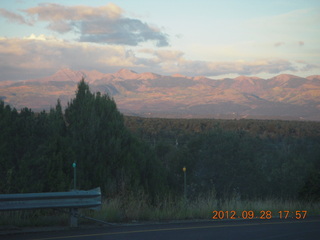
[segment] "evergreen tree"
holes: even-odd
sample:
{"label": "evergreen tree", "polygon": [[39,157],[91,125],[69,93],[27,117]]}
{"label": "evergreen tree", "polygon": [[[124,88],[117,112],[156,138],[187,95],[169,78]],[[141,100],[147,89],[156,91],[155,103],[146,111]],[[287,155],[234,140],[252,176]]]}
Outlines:
{"label": "evergreen tree", "polygon": [[[147,191],[151,190],[150,182],[155,183],[156,181],[152,180],[153,176],[146,172],[150,170],[151,159],[146,159],[144,146],[125,128],[122,114],[117,109],[115,102],[107,95],[95,94],[91,93],[88,84],[82,79],[78,86],[75,99],[72,99],[65,111],[65,115],[68,126],[67,130],[70,141],[70,145],[74,153],[74,160],[77,164],[78,183],[80,188],[85,188],[96,187],[99,183],[102,188],[110,194],[123,193],[127,191],[136,190],[142,187]],[[161,176],[159,176],[159,182],[161,182]],[[159,164],[155,162],[152,164]]]}

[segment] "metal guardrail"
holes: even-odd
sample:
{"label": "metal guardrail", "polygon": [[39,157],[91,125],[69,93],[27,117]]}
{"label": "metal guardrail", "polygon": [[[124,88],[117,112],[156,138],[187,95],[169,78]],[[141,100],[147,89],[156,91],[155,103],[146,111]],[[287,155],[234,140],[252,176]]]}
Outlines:
{"label": "metal guardrail", "polygon": [[35,209],[54,208],[70,208],[70,227],[78,227],[77,218],[77,208],[88,208],[92,209],[97,210],[101,208],[101,192],[100,187],[94,189],[86,191],[80,190],[76,190],[68,192],[60,192],[38,193],[12,194],[0,194],[0,211],[19,210]]}

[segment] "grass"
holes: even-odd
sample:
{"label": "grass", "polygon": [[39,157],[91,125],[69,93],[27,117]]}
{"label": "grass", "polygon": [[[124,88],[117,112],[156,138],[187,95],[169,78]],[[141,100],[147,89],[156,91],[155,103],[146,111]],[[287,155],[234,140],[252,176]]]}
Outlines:
{"label": "grass", "polygon": [[[80,214],[104,221],[116,223],[125,222],[160,221],[176,220],[199,219],[211,219],[213,215],[213,211],[235,211],[239,217],[243,211],[254,211],[255,216],[261,216],[261,211],[271,211],[273,217],[279,217],[278,211],[288,211],[293,212],[303,210],[308,211],[306,216],[316,215],[320,215],[320,202],[310,202],[294,200],[280,200],[276,199],[258,200],[240,200],[233,198],[222,201],[209,196],[205,197],[199,197],[192,200],[186,201],[182,198],[179,199],[168,197],[164,200],[160,201],[153,205],[149,203],[148,198],[144,193],[132,195],[124,197],[119,196],[109,199],[105,199],[102,204],[100,211],[86,210],[81,210]],[[0,226],[32,227],[37,226],[68,226],[69,219],[68,214],[59,212],[52,210],[29,210],[27,211],[20,211],[0,212]],[[81,220],[79,224],[88,223],[88,220]]]}
{"label": "grass", "polygon": [[55,226],[67,226],[69,219],[68,214],[60,212],[53,210],[48,209],[44,210],[28,210],[10,211],[0,212],[0,227],[8,228],[25,227],[32,227]]}
{"label": "grass", "polygon": [[294,200],[279,200],[275,199],[259,200],[238,200],[234,198],[222,201],[209,197],[200,197],[186,202],[183,198],[177,199],[168,198],[154,205],[149,204],[146,196],[142,195],[138,197],[130,197],[125,200],[119,197],[103,201],[101,210],[97,212],[92,212],[92,217],[109,222],[124,222],[147,221],[185,220],[188,219],[210,219],[214,216],[213,211],[235,211],[240,218],[243,211],[253,211],[256,216],[261,216],[265,211],[271,211],[273,217],[279,217],[279,211],[288,211],[292,212],[306,210],[308,216],[320,214],[320,203]]}

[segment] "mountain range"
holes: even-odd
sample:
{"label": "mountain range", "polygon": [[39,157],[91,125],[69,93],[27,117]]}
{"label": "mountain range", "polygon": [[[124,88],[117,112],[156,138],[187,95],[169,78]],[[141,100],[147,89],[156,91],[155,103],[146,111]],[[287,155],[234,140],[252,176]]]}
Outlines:
{"label": "mountain range", "polygon": [[193,118],[197,117],[210,118],[246,118],[312,120],[320,121],[320,75],[314,75],[305,78],[287,74],[281,74],[269,79],[264,79],[256,77],[240,76],[235,78],[213,79],[201,76],[190,77],[177,74],[166,76],[149,72],[139,73],[126,69],[122,69],[115,73],[103,73],[96,71],[76,71],[65,68],[48,77],[19,81],[6,81],[0,82],[0,99],[18,109],[25,107],[32,108],[35,112],[55,106],[58,98],[64,106],[69,100],[74,97],[78,81],[79,82],[83,76],[93,92],[107,93],[113,97],[120,111],[128,115],[135,115],[153,117],[176,117]]}

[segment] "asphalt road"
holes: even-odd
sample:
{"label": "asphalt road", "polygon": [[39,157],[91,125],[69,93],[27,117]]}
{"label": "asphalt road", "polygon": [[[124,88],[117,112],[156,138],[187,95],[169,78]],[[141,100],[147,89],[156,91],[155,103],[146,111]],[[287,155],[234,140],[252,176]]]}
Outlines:
{"label": "asphalt road", "polygon": [[257,220],[216,220],[197,222],[190,222],[163,224],[130,225],[111,227],[99,227],[87,229],[82,228],[48,232],[34,233],[25,233],[5,235],[0,235],[0,240],[15,240],[19,239],[28,240],[70,240],[74,239],[81,240],[124,240],[122,239],[138,240],[151,239],[158,240],[162,239],[167,240],[174,240],[217,239],[221,240],[228,239],[235,239],[239,240],[246,239],[260,239],[258,240],[272,239],[309,240],[313,240],[320,239],[320,217],[310,217],[302,220],[283,219]]}

